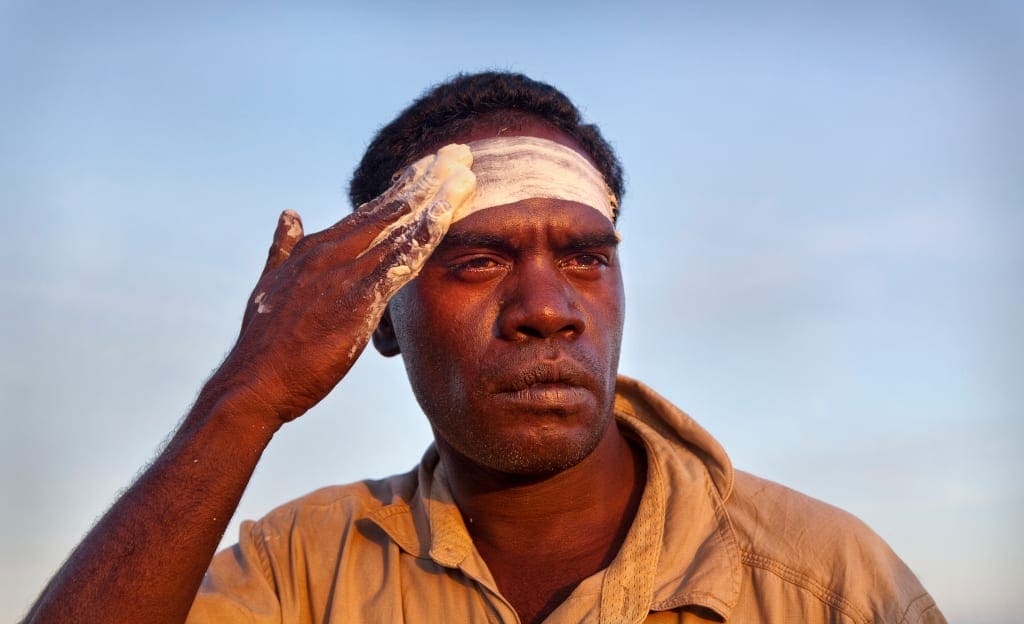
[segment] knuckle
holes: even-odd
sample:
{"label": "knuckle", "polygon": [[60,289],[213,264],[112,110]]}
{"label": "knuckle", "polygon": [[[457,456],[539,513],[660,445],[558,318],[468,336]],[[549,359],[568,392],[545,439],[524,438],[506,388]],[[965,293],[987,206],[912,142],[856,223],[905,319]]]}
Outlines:
{"label": "knuckle", "polygon": [[429,243],[433,237],[430,225],[429,223],[420,223],[415,229],[413,236],[413,240],[420,245],[424,245]]}
{"label": "knuckle", "polygon": [[410,228],[408,224],[403,224],[395,227],[385,236],[381,242],[384,246],[385,249],[394,249],[409,238]]}
{"label": "knuckle", "polygon": [[290,255],[305,255],[310,247],[315,243],[314,236],[306,236],[299,240],[291,249]]}

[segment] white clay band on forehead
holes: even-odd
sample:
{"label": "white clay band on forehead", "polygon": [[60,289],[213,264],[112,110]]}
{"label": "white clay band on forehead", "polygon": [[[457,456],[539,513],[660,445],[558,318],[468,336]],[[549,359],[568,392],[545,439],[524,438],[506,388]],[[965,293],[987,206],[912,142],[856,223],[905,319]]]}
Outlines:
{"label": "white clay band on forehead", "polygon": [[[549,140],[530,136],[517,136],[486,139],[468,143],[473,159],[471,168],[476,177],[476,190],[471,200],[459,208],[453,216],[453,222],[480,210],[505,205],[532,198],[548,198],[572,201],[593,207],[614,222],[617,210],[617,200],[606,184],[603,177],[591,163],[573,149]],[[416,168],[424,167],[434,156],[430,156],[414,164]]]}
{"label": "white clay band on forehead", "polygon": [[617,203],[602,176],[591,163],[573,149],[552,141],[532,136],[519,136],[479,140],[469,143],[473,157],[472,171],[476,175],[477,187],[470,205],[454,217],[458,219],[478,210],[512,203],[531,198],[551,198],[577,202],[593,207],[614,222]]}

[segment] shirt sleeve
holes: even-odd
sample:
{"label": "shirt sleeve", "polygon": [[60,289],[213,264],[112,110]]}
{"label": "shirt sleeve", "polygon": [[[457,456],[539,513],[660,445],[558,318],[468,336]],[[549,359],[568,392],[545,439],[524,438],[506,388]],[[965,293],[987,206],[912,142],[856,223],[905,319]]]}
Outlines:
{"label": "shirt sleeve", "polygon": [[282,624],[281,610],[262,536],[255,523],[249,521],[242,523],[238,543],[216,554],[204,578],[188,616],[187,624]]}
{"label": "shirt sleeve", "polygon": [[909,624],[947,624],[947,620],[936,605],[930,595],[925,594],[908,608],[907,613],[903,620]]}

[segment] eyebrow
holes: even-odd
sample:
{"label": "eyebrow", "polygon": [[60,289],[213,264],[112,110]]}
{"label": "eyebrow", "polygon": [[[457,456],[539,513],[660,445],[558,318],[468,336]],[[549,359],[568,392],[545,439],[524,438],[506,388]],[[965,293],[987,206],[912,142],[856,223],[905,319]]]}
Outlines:
{"label": "eyebrow", "polygon": [[604,232],[583,234],[578,236],[571,236],[569,241],[564,247],[568,249],[589,249],[603,247],[618,247],[620,240],[613,230],[612,232]]}
{"label": "eyebrow", "polygon": [[505,251],[509,250],[513,247],[506,237],[490,233],[468,231],[464,232],[448,233],[442,238],[438,246],[438,250],[454,248],[468,248],[477,247],[497,249]]}
{"label": "eyebrow", "polygon": [[[514,251],[515,246],[510,242],[508,237],[493,233],[466,231],[464,232],[448,233],[440,242],[438,249],[469,248],[477,247],[493,249],[503,251]],[[569,236],[567,244],[557,246],[563,250],[584,249],[592,249],[602,247],[618,247],[619,239],[614,232],[607,232],[589,233]]]}

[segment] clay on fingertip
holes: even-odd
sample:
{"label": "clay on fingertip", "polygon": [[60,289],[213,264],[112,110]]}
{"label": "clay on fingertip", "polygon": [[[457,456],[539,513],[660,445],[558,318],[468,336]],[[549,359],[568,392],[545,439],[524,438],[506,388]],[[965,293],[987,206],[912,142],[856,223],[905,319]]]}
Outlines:
{"label": "clay on fingertip", "polygon": [[302,234],[302,228],[301,219],[298,213],[291,209],[287,209],[281,213],[280,222],[288,226],[286,234],[289,238],[296,238]]}

